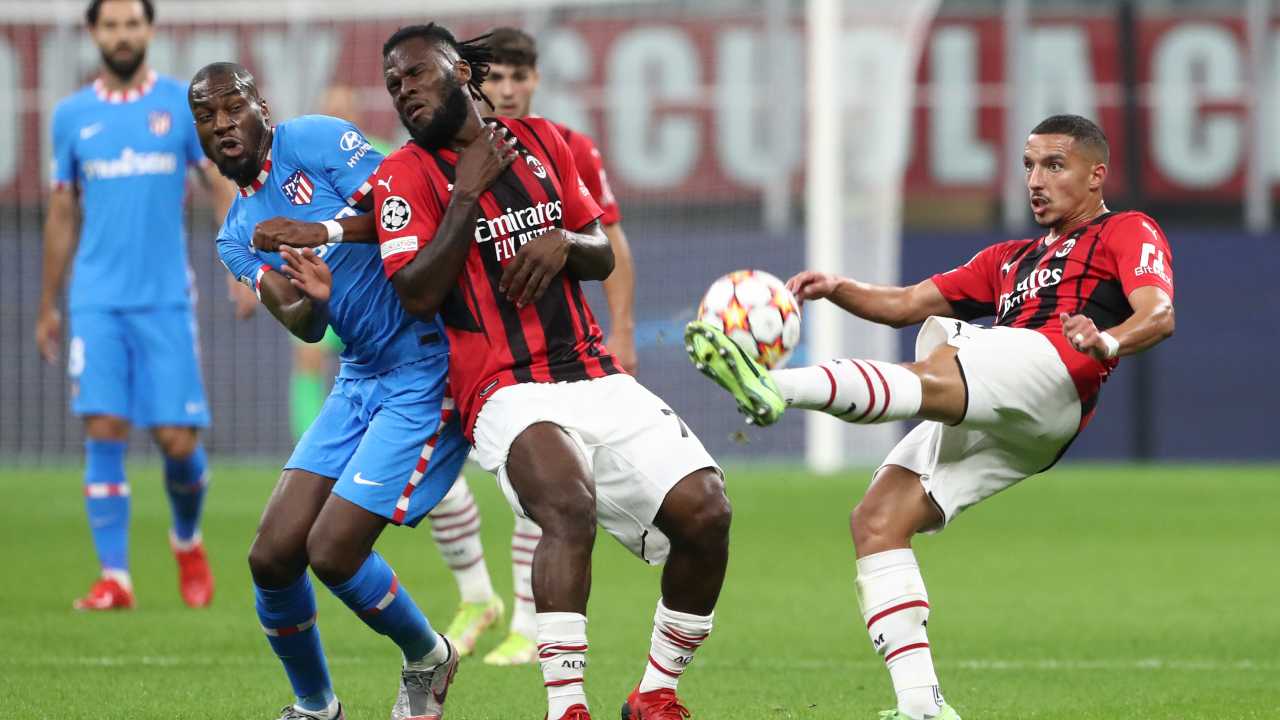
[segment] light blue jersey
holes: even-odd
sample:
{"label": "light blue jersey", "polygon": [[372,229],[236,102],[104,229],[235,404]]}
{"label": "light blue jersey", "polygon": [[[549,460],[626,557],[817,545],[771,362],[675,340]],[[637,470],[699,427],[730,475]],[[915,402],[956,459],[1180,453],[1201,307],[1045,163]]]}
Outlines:
{"label": "light blue jersey", "polygon": [[[284,263],[278,254],[258,251],[251,244],[254,227],[260,222],[276,216],[315,222],[357,214],[354,206],[369,192],[369,179],[383,158],[351,123],[324,115],[303,116],[275,126],[270,154],[257,180],[236,197],[217,240],[221,259],[237,279],[255,289],[263,265],[279,270]],[[344,344],[339,378],[367,378],[420,359],[448,354],[448,344],[439,318],[427,323],[408,315],[383,271],[378,244],[333,243],[316,250],[332,271],[333,285],[329,305],[331,326]]]}
{"label": "light blue jersey", "polygon": [[153,72],[141,87],[125,92],[108,92],[100,82],[85,87],[57,104],[52,125],[54,151],[52,177],[55,186],[76,185],[81,193],[82,225],[69,291],[69,310],[125,310],[190,305],[190,285],[183,214],[187,167],[204,160],[187,101],[187,85]]}

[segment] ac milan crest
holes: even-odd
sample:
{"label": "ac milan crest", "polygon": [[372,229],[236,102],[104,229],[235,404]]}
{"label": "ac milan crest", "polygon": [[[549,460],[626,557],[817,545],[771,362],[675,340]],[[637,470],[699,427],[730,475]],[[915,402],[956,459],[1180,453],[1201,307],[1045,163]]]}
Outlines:
{"label": "ac milan crest", "polygon": [[172,117],[170,113],[166,111],[152,111],[148,116],[148,126],[150,131],[158,137],[162,137],[168,133],[172,127]]}
{"label": "ac milan crest", "polygon": [[314,191],[314,186],[305,173],[300,170],[292,174],[281,186],[282,191],[293,205],[305,205],[311,202]]}

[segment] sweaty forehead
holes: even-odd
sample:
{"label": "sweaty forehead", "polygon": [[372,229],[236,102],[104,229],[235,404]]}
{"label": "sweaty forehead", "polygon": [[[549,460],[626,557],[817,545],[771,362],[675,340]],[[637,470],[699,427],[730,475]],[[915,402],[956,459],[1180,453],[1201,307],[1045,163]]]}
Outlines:
{"label": "sweaty forehead", "polygon": [[208,102],[218,98],[235,95],[251,98],[256,96],[256,89],[251,79],[238,74],[224,73],[217,73],[203,78],[192,84],[190,92],[193,102]]}
{"label": "sweaty forehead", "polygon": [[397,69],[404,69],[420,62],[428,62],[446,66],[452,64],[458,57],[456,52],[446,44],[422,37],[411,37],[397,44],[388,54],[384,62],[384,70],[389,71]]}

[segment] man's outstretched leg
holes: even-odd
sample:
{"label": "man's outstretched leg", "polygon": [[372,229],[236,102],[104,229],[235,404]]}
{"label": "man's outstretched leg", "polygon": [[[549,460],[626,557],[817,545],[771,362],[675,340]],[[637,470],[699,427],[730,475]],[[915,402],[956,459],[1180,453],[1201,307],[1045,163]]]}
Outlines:
{"label": "man's outstretched leg", "polygon": [[443,714],[443,702],[458,663],[458,655],[446,639],[436,633],[386,561],[372,549],[387,520],[337,495],[330,496],[307,537],[308,559],[317,577],[373,630],[390,638],[401,650],[404,660],[399,697],[392,713],[393,720],[410,718],[437,719]]}
{"label": "man's outstretched leg", "polygon": [[945,704],[934,668],[927,632],[929,605],[924,582],[910,543],[915,532],[940,526],[945,519],[925,493],[918,474],[896,465],[887,465],[878,472],[868,492],[852,513],[851,526],[857,557],[857,590],[861,612],[875,650],[885,660],[897,697],[897,707],[883,718],[958,720],[956,712]]}
{"label": "man's outstretched leg", "polygon": [[538,652],[548,697],[549,720],[576,720],[589,717],[584,685],[587,652],[586,609],[591,580],[591,557],[596,531],[596,496],[588,462],[570,435],[557,425],[544,422],[529,426],[512,443],[502,470],[526,513],[544,530],[533,556],[532,581],[536,610]]}
{"label": "man's outstretched leg", "polygon": [[709,467],[690,474],[673,487],[664,500],[654,523],[667,537],[671,545],[662,576],[662,595],[657,604],[649,653],[643,678],[624,703],[621,715],[624,720],[681,720],[690,715],[677,699],[676,690],[679,679],[692,661],[695,652],[705,641],[711,632],[715,606],[727,569],[731,511],[720,474]]}
{"label": "man's outstretched leg", "polygon": [[296,469],[284,471],[265,509],[249,554],[249,562],[254,584],[255,606],[261,626],[273,650],[281,660],[297,700],[284,709],[281,718],[293,720],[341,720],[344,716],[330,677],[317,623],[315,595],[307,572],[306,538],[333,485],[333,479]]}

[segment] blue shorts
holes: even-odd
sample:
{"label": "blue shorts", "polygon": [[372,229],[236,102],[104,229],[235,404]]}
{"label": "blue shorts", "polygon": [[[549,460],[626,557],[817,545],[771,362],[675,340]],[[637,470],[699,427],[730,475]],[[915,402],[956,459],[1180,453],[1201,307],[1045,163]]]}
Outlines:
{"label": "blue shorts", "polygon": [[137,426],[208,426],[210,418],[200,371],[195,320],[190,308],[168,307],[142,310],[78,310],[71,313],[68,369],[72,384],[72,410],[77,416],[110,415],[127,419]]}
{"label": "blue shorts", "polygon": [[300,440],[284,469],[300,469],[337,480],[333,492],[345,499],[396,524],[414,526],[444,497],[457,477],[471,446],[462,435],[460,421],[451,401],[443,399],[448,356],[444,354],[405,365],[369,378],[338,378],[318,416]]}

